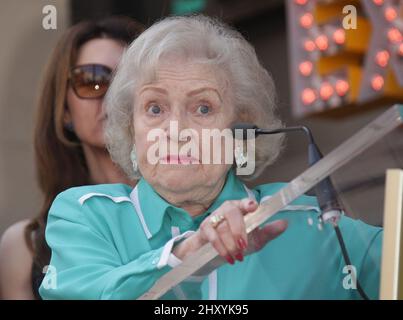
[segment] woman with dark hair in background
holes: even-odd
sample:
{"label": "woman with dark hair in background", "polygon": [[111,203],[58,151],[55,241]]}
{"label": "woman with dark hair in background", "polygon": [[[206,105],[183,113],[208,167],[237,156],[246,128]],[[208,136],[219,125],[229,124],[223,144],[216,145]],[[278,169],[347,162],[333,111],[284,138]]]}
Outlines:
{"label": "woman with dark hair in background", "polygon": [[6,230],[0,244],[0,296],[4,299],[39,299],[38,289],[50,260],[50,251],[45,239],[45,230],[49,208],[57,194],[68,188],[81,185],[109,183],[123,183],[134,185],[112,161],[106,149],[103,134],[103,127],[105,116],[102,110],[102,102],[109,85],[112,73],[118,63],[125,48],[143,31],[143,27],[132,19],[124,17],[115,17],[97,21],[82,22],[70,28],[59,41],[47,65],[39,98],[34,140],[37,176],[40,188],[44,196],[39,215],[34,219],[17,222]]}

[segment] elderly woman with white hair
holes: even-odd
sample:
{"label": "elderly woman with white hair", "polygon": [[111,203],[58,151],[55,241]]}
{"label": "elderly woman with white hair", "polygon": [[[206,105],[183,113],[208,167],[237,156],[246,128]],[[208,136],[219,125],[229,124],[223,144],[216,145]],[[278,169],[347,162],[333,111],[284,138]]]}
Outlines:
{"label": "elderly woman with white hair", "polygon": [[[249,122],[265,128],[275,128],[282,125],[275,113],[275,97],[273,80],[259,62],[253,48],[238,32],[215,20],[202,16],[167,18],[155,24],[135,40],[124,54],[106,98],[106,136],[112,159],[133,179],[140,179],[135,189],[123,184],[100,185],[72,188],[60,194],[52,205],[47,223],[46,238],[52,251],[51,262],[39,292],[44,299],[136,299],[150,289],[157,280],[207,243],[211,243],[221,260],[207,276],[184,282],[167,293],[162,298],[246,299],[359,299],[358,291],[346,281],[347,273],[337,241],[330,226],[318,227],[319,210],[315,197],[302,196],[248,236],[245,229],[244,216],[257,210],[259,202],[273,194],[285,184],[279,183],[261,185],[251,190],[240,179],[257,177],[278,155],[282,146],[282,136],[261,137],[243,153],[230,144],[231,162],[227,158],[228,144],[225,135],[219,138],[219,144],[209,144],[202,132],[209,130],[223,132],[237,122]],[[378,296],[379,263],[382,229],[342,216],[340,223],[355,270],[368,295],[373,298]],[[255,169],[249,176],[237,176],[237,167],[245,167],[245,161],[255,163]],[[222,145],[226,151],[218,151],[220,161],[212,161],[212,155]]]}

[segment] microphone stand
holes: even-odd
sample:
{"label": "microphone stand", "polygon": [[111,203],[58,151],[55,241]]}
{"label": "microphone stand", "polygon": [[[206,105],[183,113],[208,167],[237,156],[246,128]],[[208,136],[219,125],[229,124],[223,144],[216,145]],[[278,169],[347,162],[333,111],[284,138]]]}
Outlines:
{"label": "microphone stand", "polygon": [[[352,266],[352,264],[340,229],[338,225],[338,222],[343,211],[342,207],[339,201],[337,193],[329,176],[314,186],[314,191],[316,195],[321,212],[319,219],[321,223],[330,223],[333,225],[342,253],[343,258],[347,266]],[[308,127],[304,126],[287,127],[275,129],[261,129],[254,125],[246,123],[241,123],[234,125],[232,129],[235,137],[235,130],[243,130],[243,139],[248,139],[247,130],[255,130],[255,137],[262,134],[274,134],[301,131],[305,133],[308,138],[308,154],[309,166],[312,166],[323,158],[323,156],[319,148],[315,142],[311,131]],[[369,300],[369,298],[363,289],[356,274],[351,274],[352,270],[350,267],[348,270],[356,284],[357,290],[361,297],[365,300]]]}

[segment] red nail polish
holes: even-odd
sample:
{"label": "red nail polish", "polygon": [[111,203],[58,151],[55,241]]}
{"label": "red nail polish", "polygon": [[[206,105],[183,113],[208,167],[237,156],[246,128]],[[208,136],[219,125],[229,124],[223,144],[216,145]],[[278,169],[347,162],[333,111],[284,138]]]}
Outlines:
{"label": "red nail polish", "polygon": [[255,202],[252,200],[251,199],[248,203],[249,208],[250,207],[253,206]]}
{"label": "red nail polish", "polygon": [[240,253],[239,253],[235,255],[235,258],[239,261],[243,261],[243,255]]}
{"label": "red nail polish", "polygon": [[229,264],[233,265],[235,263],[234,259],[230,256],[228,256],[230,255],[226,256],[226,259]]}
{"label": "red nail polish", "polygon": [[243,250],[243,247],[242,238],[239,238],[237,241],[237,243],[238,249]]}
{"label": "red nail polish", "polygon": [[237,244],[240,250],[245,250],[247,247],[245,240],[243,238],[239,238],[237,242]]}

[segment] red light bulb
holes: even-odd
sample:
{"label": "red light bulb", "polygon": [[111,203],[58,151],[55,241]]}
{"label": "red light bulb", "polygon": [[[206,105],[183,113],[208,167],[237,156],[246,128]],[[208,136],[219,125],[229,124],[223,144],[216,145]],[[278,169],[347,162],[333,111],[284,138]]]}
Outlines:
{"label": "red light bulb", "polygon": [[390,6],[389,6],[385,8],[384,12],[384,16],[386,20],[390,22],[397,18],[397,13],[396,9]]}
{"label": "red light bulb", "polygon": [[312,26],[313,22],[314,19],[312,14],[310,13],[306,13],[301,16],[299,21],[301,26],[307,29],[308,28],[310,28]]}
{"label": "red light bulb", "polygon": [[384,79],[381,75],[377,74],[373,76],[371,80],[371,85],[373,89],[373,90],[378,91],[382,89],[384,85]]}
{"label": "red light bulb", "polygon": [[311,52],[315,50],[316,48],[315,42],[311,40],[306,40],[304,43],[304,49],[307,51]]}
{"label": "red light bulb", "polygon": [[327,50],[328,46],[328,37],[325,35],[320,35],[315,39],[315,43],[319,50],[323,51]]}
{"label": "red light bulb", "polygon": [[306,88],[302,91],[301,96],[301,97],[303,104],[308,105],[313,103],[316,99],[316,94],[314,90],[310,88]]}
{"label": "red light bulb", "polygon": [[397,28],[390,28],[387,33],[388,38],[390,42],[395,43],[401,42],[402,40],[402,36],[400,32]]}
{"label": "red light bulb", "polygon": [[389,61],[390,55],[388,51],[387,50],[383,50],[376,53],[375,60],[378,65],[382,67],[386,67]]}
{"label": "red light bulb", "polygon": [[308,76],[312,73],[313,67],[313,66],[312,62],[308,61],[304,61],[299,64],[299,69],[300,73],[304,76]]}
{"label": "red light bulb", "polygon": [[334,90],[331,84],[327,82],[325,82],[321,85],[320,90],[320,96],[322,100],[327,100],[333,95],[334,91]]}
{"label": "red light bulb", "polygon": [[341,28],[335,30],[333,34],[333,39],[336,44],[340,45],[344,43],[346,37],[345,30]]}
{"label": "red light bulb", "polygon": [[339,96],[343,96],[348,92],[349,88],[349,83],[345,80],[340,79],[336,81],[335,88],[336,92]]}

